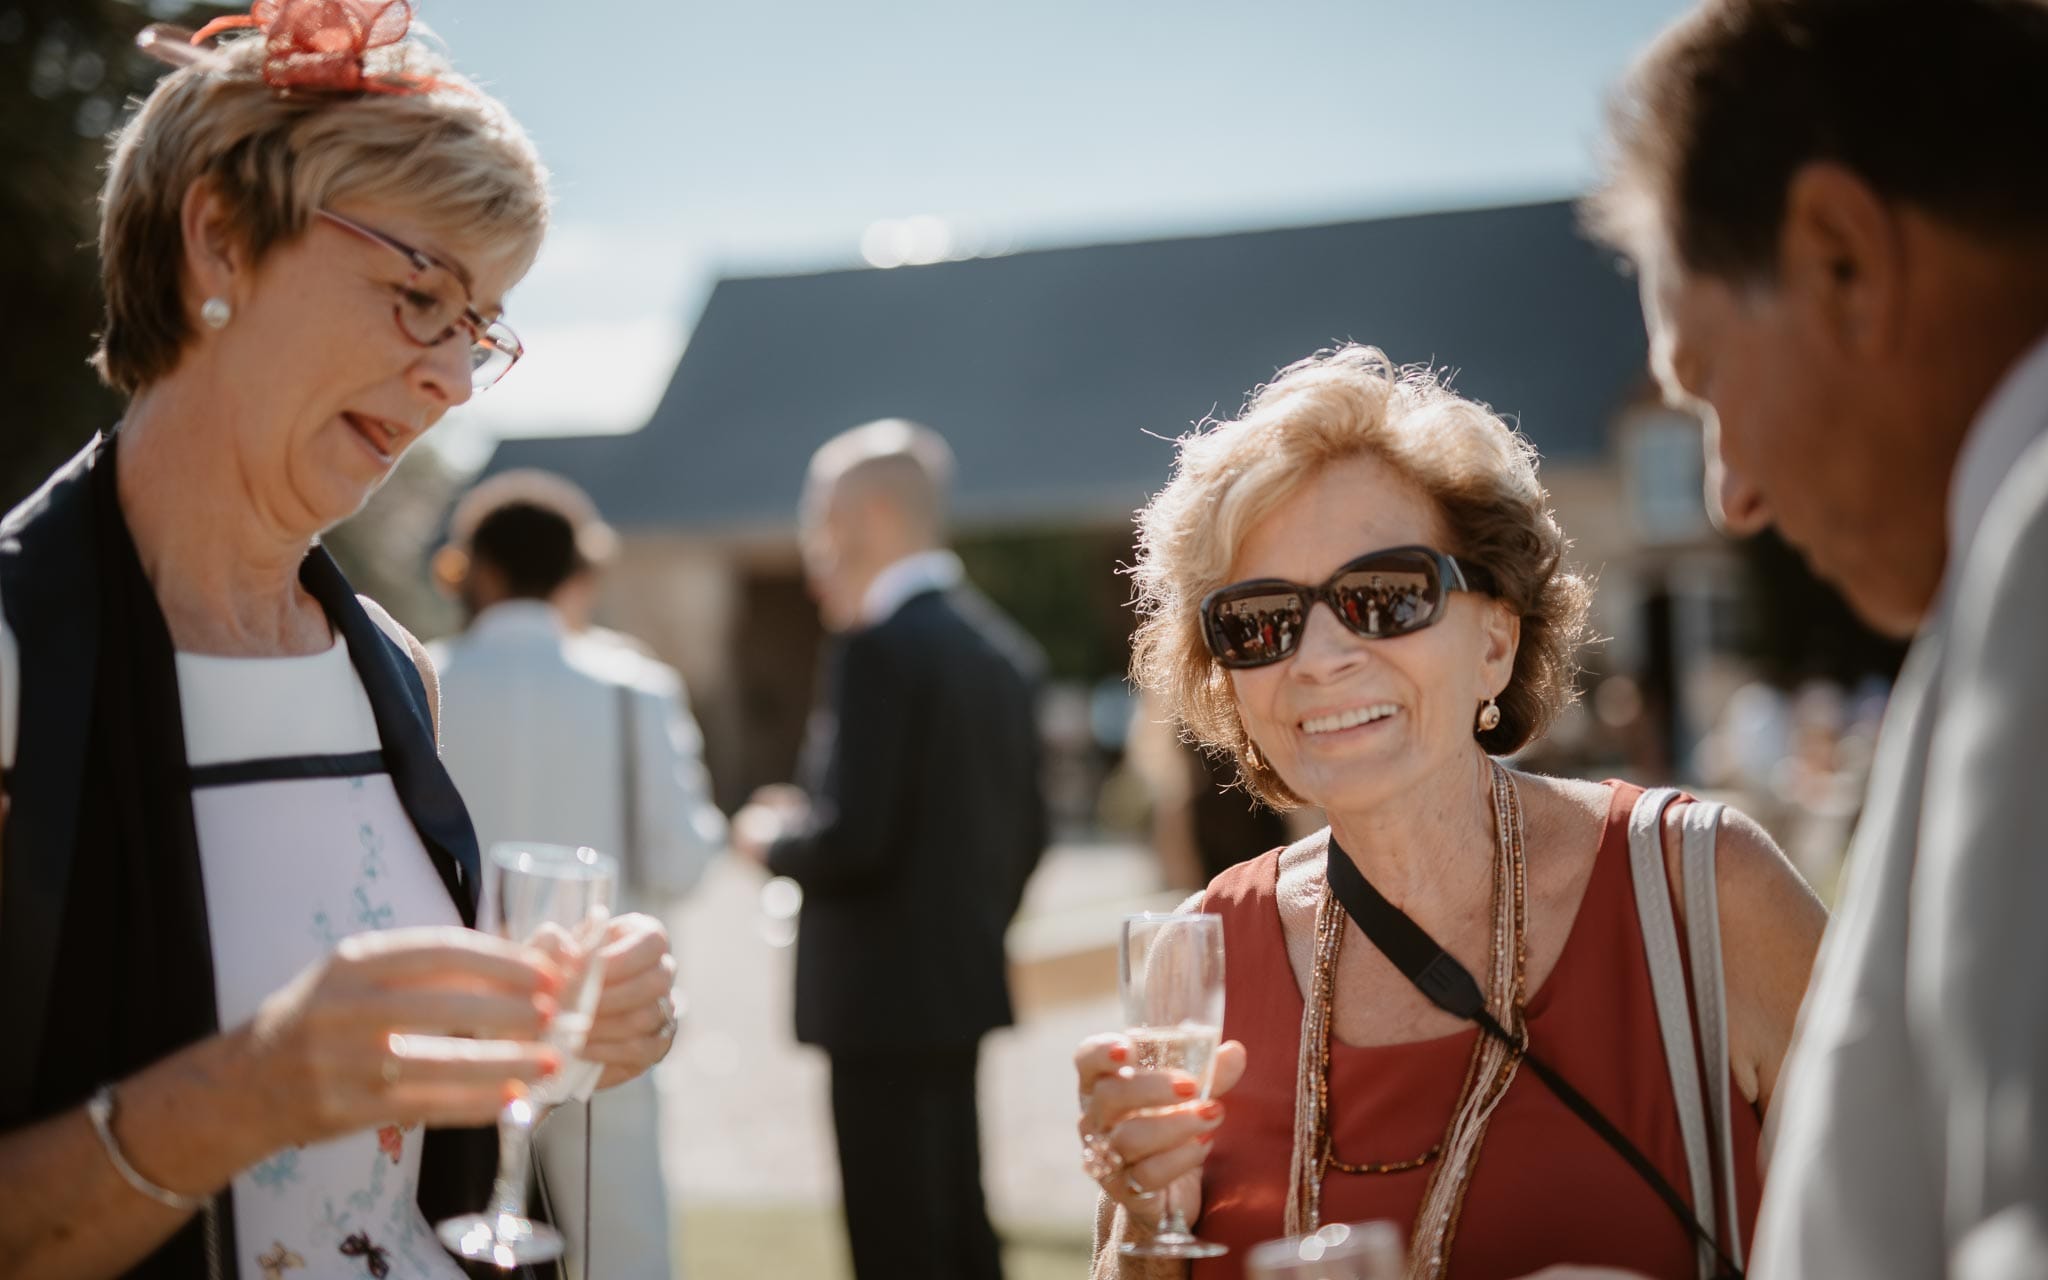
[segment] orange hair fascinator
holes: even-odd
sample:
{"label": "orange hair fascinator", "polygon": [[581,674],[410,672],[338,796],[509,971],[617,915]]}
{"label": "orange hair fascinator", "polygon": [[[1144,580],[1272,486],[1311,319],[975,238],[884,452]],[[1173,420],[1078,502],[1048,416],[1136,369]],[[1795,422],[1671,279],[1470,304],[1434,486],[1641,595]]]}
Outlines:
{"label": "orange hair fascinator", "polygon": [[197,66],[222,71],[227,64],[218,51],[205,47],[205,42],[228,30],[257,29],[266,43],[262,74],[266,83],[280,92],[421,94],[442,86],[437,79],[400,73],[371,73],[364,64],[372,51],[401,43],[409,31],[413,15],[411,0],[254,0],[248,14],[219,17],[192,34],[167,24],[154,24],[137,35],[137,46],[148,55],[175,67]]}

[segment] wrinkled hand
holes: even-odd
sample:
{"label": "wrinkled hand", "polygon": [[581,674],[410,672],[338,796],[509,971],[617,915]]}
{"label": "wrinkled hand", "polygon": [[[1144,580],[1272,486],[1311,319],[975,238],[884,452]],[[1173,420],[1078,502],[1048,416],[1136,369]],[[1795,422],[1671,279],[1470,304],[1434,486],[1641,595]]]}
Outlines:
{"label": "wrinkled hand", "polygon": [[511,1089],[561,1069],[561,1054],[539,1041],[555,1013],[563,976],[552,961],[536,949],[458,927],[426,927],[364,933],[341,940],[335,950],[264,1001],[249,1026],[254,1086],[262,1095],[261,1112],[275,1123],[280,1145],[305,1144],[394,1122],[479,1126],[493,1121]]}
{"label": "wrinkled hand", "polygon": [[604,963],[603,988],[586,1044],[577,1057],[605,1066],[597,1087],[605,1089],[638,1076],[665,1058],[674,1042],[679,1021],[674,986],[678,967],[664,925],[653,917],[635,913],[612,918],[599,949]]}
{"label": "wrinkled hand", "polygon": [[1244,1045],[1232,1040],[1220,1046],[1213,1061],[1210,1099],[1197,1101],[1199,1082],[1186,1072],[1139,1070],[1129,1065],[1132,1047],[1122,1035],[1101,1035],[1082,1042],[1075,1056],[1081,1106],[1078,1128],[1084,1146],[1084,1168],[1110,1198],[1129,1210],[1134,1221],[1153,1227],[1161,1206],[1159,1191],[1173,1189],[1178,1203],[1192,1205],[1200,1170],[1225,1114],[1220,1098],[1242,1078],[1246,1063]]}

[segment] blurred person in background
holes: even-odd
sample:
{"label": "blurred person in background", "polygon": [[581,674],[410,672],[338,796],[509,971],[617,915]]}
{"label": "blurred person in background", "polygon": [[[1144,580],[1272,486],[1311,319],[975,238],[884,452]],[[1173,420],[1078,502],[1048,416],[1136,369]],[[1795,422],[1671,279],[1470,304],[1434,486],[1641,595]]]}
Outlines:
{"label": "blurred person in background", "polygon": [[[436,751],[436,674],[419,642],[346,582],[317,539],[358,510],[421,435],[509,368],[521,350],[500,312],[537,253],[548,220],[544,169],[506,109],[408,34],[406,7],[285,2],[198,33],[150,28],[142,44],[174,64],[116,137],[101,202],[99,249],[107,311],[96,367],[127,400],[123,416],[6,518],[0,542],[0,745],[7,804],[0,860],[0,1270],[37,1277],[242,1275],[459,1277],[427,1224],[485,1204],[497,1149],[489,1124],[512,1089],[562,1066],[543,1043],[562,972],[538,951],[473,931],[480,875],[476,834]],[[622,914],[593,1043],[608,1085],[639,1075],[668,1051],[649,978],[669,952],[658,921]],[[261,30],[211,44],[237,25]]]}
{"label": "blurred person in background", "polygon": [[[1678,1280],[1713,1256],[1698,1231],[1738,1254],[1759,1200],[1756,1148],[1824,919],[1820,906],[1762,829],[1730,810],[1719,823],[1714,907],[1701,905],[1680,874],[1683,801],[1660,810],[1636,785],[1547,778],[1499,762],[1540,736],[1569,698],[1591,587],[1562,562],[1565,540],[1536,474],[1533,449],[1493,413],[1369,348],[1352,346],[1297,362],[1253,394],[1241,417],[1181,439],[1173,480],[1140,515],[1133,677],[1203,743],[1230,752],[1246,786],[1275,808],[1321,807],[1328,828],[1227,870],[1182,908],[1221,915],[1227,956],[1223,1035],[1207,1100],[1187,1074],[1139,1068],[1126,1035],[1095,1036],[1077,1051],[1085,1168],[1101,1185],[1095,1276],[1237,1278],[1253,1243],[1330,1224],[1387,1218],[1409,1235],[1410,1276],[1564,1277],[1589,1264]],[[1704,1224],[1659,1195],[1692,1183],[1682,1119],[1715,1085],[1676,1088],[1659,1019],[1694,1014],[1675,964],[1655,976],[1635,878],[1721,943],[1726,1048],[1705,1065],[1725,1082],[1727,1153]],[[1358,922],[1375,891],[1428,936],[1430,973],[1462,963],[1500,1036],[1437,1003]],[[1199,1209],[1196,1231],[1232,1252],[1191,1265],[1120,1257],[1120,1244],[1150,1242],[1166,1192]],[[1525,1053],[1547,1061],[1663,1180],[1663,1189],[1528,1069]],[[1256,608],[1284,619],[1293,642],[1250,656],[1231,627]],[[1351,607],[1385,579],[1405,584],[1408,614]],[[1631,826],[1638,827],[1648,871],[1632,861]]]}
{"label": "blurred person in background", "polygon": [[[713,803],[699,735],[678,673],[608,632],[594,635],[572,625],[591,617],[600,571],[616,541],[583,491],[559,477],[532,470],[494,475],[463,496],[450,517],[450,543],[435,556],[435,575],[460,601],[469,620],[464,633],[433,648],[441,679],[445,765],[472,812],[481,845],[518,840],[590,846],[619,855],[626,907],[659,915],[696,886],[708,862],[726,847],[726,822]],[[652,1076],[552,1113],[537,1135],[551,1211],[569,1241],[570,1275],[579,1276],[587,1240],[592,1273],[606,1277],[665,1277],[671,1275],[670,1216],[659,1151],[662,1129]],[[584,1222],[585,1151],[592,1151],[590,1221]],[[673,998],[664,993],[661,1008],[673,1020]]]}
{"label": "blurred person in background", "polygon": [[834,1121],[854,1269],[863,1280],[986,1280],[1000,1275],[999,1250],[982,1191],[976,1083],[980,1039],[1012,1021],[1003,938],[1048,838],[1036,704],[1044,661],[1033,642],[966,583],[959,560],[943,546],[951,452],[937,434],[917,424],[887,419],[853,429],[824,444],[811,460],[800,516],[805,569],[832,640],[823,698],[805,754],[802,789],[766,789],[734,818],[736,846],[804,889],[797,955],[796,1033],[830,1054]]}
{"label": "blurred person in background", "polygon": [[2048,1275],[2048,928],[2048,847],[2040,821],[2039,743],[2048,701],[2048,165],[2048,5],[2036,0],[1966,0],[1935,6],[1892,0],[1716,0],[1668,29],[1634,69],[1612,115],[1609,177],[1588,210],[1595,227],[1637,265],[1656,370],[1673,401],[1699,408],[1708,426],[1710,496],[1727,531],[1744,536],[1774,524],[1875,628],[1914,641],[1887,713],[1841,901],[1788,1065],[1753,1273],[1760,1278]]}
{"label": "blurred person in background", "polygon": [[1291,840],[1288,818],[1263,804],[1236,783],[1228,758],[1194,748],[1182,739],[1178,721],[1162,712],[1156,697],[1138,697],[1128,736],[1126,765],[1140,778],[1149,801],[1150,835],[1166,887],[1183,891],[1203,886],[1231,865]]}

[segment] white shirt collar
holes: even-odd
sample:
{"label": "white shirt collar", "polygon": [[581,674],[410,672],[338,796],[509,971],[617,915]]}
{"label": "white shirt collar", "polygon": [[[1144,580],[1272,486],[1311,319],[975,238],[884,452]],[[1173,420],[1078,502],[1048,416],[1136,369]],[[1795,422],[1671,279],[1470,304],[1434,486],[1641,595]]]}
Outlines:
{"label": "white shirt collar", "polygon": [[931,590],[947,590],[959,584],[965,575],[962,563],[954,553],[944,550],[932,550],[907,556],[889,565],[876,575],[864,595],[861,612],[862,625],[873,626],[885,622],[913,597]]}
{"label": "white shirt collar", "polygon": [[1959,574],[1986,512],[2004,479],[2035,439],[2048,431],[2048,335],[2044,335],[2016,361],[1978,412],[1959,453],[1950,490],[1948,512],[1949,541],[1947,578]]}
{"label": "white shirt collar", "polygon": [[567,634],[566,624],[557,609],[545,600],[519,598],[505,600],[486,608],[475,617],[470,628],[471,635],[500,637],[519,636],[540,636],[561,637]]}

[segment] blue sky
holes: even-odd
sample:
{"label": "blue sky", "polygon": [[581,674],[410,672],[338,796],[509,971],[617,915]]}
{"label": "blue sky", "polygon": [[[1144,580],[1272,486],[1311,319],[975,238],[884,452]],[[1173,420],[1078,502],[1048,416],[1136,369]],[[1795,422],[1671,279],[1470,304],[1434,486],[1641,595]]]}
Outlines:
{"label": "blue sky", "polygon": [[531,351],[513,377],[450,420],[444,444],[457,461],[476,461],[489,437],[508,432],[632,429],[653,409],[709,287],[719,276],[861,265],[864,251],[976,252],[1333,220],[1388,212],[1513,201],[1575,192],[1590,178],[1603,96],[1637,50],[1686,5],[1667,0],[1351,0],[1347,3],[1054,0],[1004,6],[904,2],[699,4],[691,0],[587,0],[574,4],[418,0],[419,16],[442,36],[458,64],[504,99],[533,135],[556,178],[556,227],[533,273],[511,297],[511,316]]}

